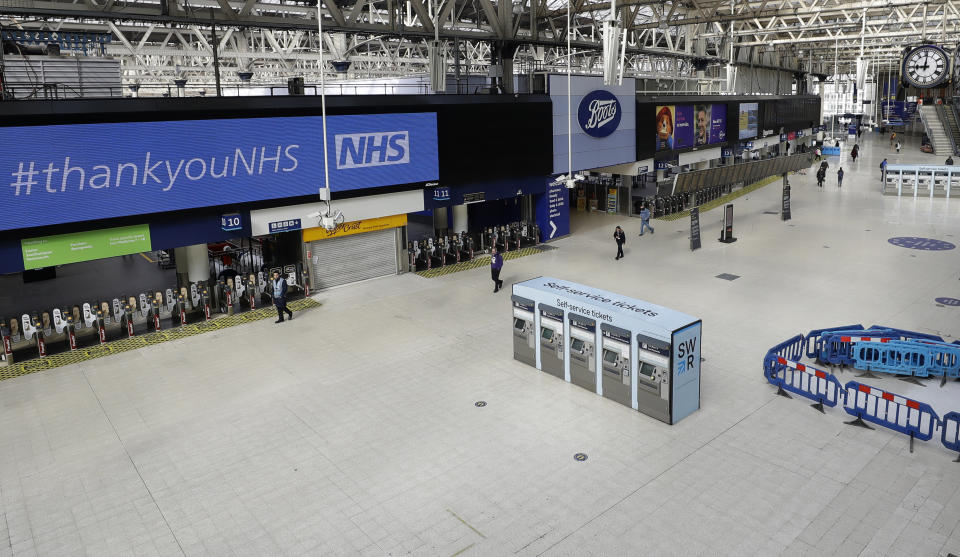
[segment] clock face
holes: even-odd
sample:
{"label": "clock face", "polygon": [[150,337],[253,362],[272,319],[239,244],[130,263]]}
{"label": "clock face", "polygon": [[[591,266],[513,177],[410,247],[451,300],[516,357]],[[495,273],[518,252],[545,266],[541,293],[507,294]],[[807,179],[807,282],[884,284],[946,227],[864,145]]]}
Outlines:
{"label": "clock face", "polygon": [[945,51],[936,46],[929,45],[916,48],[907,53],[903,60],[903,76],[911,85],[921,88],[933,87],[942,83],[949,74],[949,58]]}

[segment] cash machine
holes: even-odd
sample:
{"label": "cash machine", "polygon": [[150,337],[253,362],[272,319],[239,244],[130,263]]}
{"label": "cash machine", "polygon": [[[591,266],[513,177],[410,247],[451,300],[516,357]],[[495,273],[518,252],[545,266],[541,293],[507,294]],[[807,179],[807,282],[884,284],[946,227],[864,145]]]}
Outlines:
{"label": "cash machine", "polygon": [[539,308],[540,320],[538,336],[539,337],[541,370],[565,380],[564,358],[564,345],[563,310],[540,303]]}
{"label": "cash machine", "polygon": [[[540,277],[513,284],[514,355],[516,359],[666,423],[674,424],[700,408],[701,339],[702,323],[700,319],[659,305],[551,277]],[[533,328],[536,342],[530,343],[529,331]]]}
{"label": "cash machine", "polygon": [[597,379],[596,334],[596,320],[568,311],[569,333],[569,365],[571,382],[596,394],[598,388]]}
{"label": "cash machine", "polygon": [[512,296],[513,312],[513,325],[514,359],[530,365],[536,367],[536,352],[534,328],[534,301],[516,296]]}
{"label": "cash machine", "polygon": [[630,331],[603,322],[601,326],[602,338],[602,395],[621,404],[632,407],[632,370],[630,354]]}

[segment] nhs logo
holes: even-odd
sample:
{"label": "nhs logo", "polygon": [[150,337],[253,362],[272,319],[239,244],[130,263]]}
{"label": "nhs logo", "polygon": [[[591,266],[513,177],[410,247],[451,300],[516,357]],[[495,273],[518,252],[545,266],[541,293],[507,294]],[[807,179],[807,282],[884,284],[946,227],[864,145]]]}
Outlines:
{"label": "nhs logo", "polygon": [[410,143],[408,131],[343,134],[335,135],[336,169],[351,169],[380,166],[408,164],[410,160]]}

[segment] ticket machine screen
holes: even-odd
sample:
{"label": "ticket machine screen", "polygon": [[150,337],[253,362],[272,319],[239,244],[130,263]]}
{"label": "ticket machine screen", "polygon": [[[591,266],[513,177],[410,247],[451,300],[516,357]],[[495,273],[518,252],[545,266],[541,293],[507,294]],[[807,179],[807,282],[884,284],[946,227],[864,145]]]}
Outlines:
{"label": "ticket machine screen", "polygon": [[580,339],[573,339],[571,345],[572,350],[579,352],[582,352],[584,348],[584,341]]}
{"label": "ticket machine screen", "polygon": [[554,332],[552,329],[547,328],[543,328],[542,331],[541,335],[544,340],[549,341],[553,338]]}
{"label": "ticket machine screen", "polygon": [[524,320],[515,317],[514,326],[516,329],[520,330],[524,329],[525,324]]}
{"label": "ticket machine screen", "polygon": [[615,364],[618,356],[617,352],[610,350],[604,349],[603,354],[603,358],[605,362],[611,364]]}
{"label": "ticket machine screen", "polygon": [[639,373],[650,378],[654,377],[656,367],[652,364],[645,362],[641,361],[640,364]]}

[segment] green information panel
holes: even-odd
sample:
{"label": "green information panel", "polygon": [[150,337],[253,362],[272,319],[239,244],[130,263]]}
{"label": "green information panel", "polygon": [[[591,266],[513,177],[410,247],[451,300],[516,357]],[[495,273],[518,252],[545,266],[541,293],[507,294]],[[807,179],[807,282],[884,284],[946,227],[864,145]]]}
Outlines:
{"label": "green information panel", "polygon": [[21,244],[25,269],[32,269],[151,251],[149,225],[130,226],[21,240]]}

